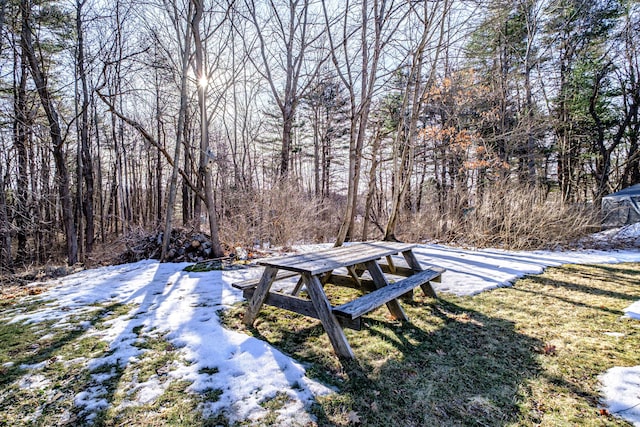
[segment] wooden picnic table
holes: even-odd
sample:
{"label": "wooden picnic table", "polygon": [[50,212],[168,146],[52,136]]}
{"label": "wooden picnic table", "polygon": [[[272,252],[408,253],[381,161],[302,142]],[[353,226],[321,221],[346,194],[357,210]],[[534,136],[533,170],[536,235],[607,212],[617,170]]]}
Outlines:
{"label": "wooden picnic table", "polygon": [[[337,355],[342,358],[353,359],[354,355],[342,328],[361,329],[363,315],[385,304],[395,319],[406,321],[407,317],[398,301],[399,297],[411,296],[414,288],[420,287],[427,296],[435,298],[436,294],[430,282],[438,282],[444,269],[434,266],[423,269],[412,250],[417,245],[394,242],[363,242],[308,253],[272,258],[259,261],[265,268],[261,278],[237,283],[232,286],[242,289],[249,303],[244,316],[245,325],[253,324],[263,304],[274,306],[315,318],[320,320]],[[360,289],[364,294],[344,304],[332,306],[324,290],[326,283]],[[271,291],[273,282],[298,277],[297,283],[289,294]],[[406,266],[397,265],[392,256],[401,253]],[[300,293],[304,286],[310,298],[301,298]],[[400,280],[392,280],[392,276],[399,276]]]}

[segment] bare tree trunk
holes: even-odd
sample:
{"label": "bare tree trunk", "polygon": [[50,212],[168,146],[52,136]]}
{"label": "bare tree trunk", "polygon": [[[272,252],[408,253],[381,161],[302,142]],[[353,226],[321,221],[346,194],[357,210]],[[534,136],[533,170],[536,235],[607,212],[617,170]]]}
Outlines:
{"label": "bare tree trunk", "polygon": [[26,261],[28,252],[27,247],[27,241],[28,237],[27,228],[27,220],[30,216],[28,212],[28,152],[27,150],[28,138],[29,115],[27,111],[26,91],[28,63],[26,57],[26,53],[23,47],[19,67],[17,65],[17,56],[14,62],[14,69],[20,70],[17,76],[17,86],[14,82],[14,115],[15,113],[13,142],[17,153],[17,167],[18,171],[16,181],[15,212],[16,235],[17,245],[17,262],[22,262]]}
{"label": "bare tree trunk", "polygon": [[[185,118],[187,110],[187,84],[189,61],[191,45],[191,31],[187,26],[184,36],[184,43],[182,46],[182,59],[180,73],[180,103],[176,133],[176,141],[174,155],[174,160],[166,209],[165,218],[165,224],[162,249],[161,260],[165,260],[170,240],[174,208],[177,191],[177,183],[181,146],[183,142],[182,140],[185,132]],[[179,31],[178,16],[174,5],[174,12],[173,19],[175,19],[176,36],[180,37]],[[189,4],[187,20],[191,20],[192,10],[192,3]]]}
{"label": "bare tree trunk", "polygon": [[[279,173],[281,178],[287,177],[289,170],[291,150],[293,139],[293,126],[298,105],[324,60],[320,60],[309,74],[303,67],[306,59],[306,53],[309,47],[320,35],[309,34],[313,27],[309,22],[309,0],[288,1],[283,13],[270,1],[269,8],[274,17],[271,21],[278,23],[274,35],[283,42],[282,56],[275,57],[277,66],[284,75],[284,79],[278,80],[274,75],[274,62],[270,50],[274,40],[266,40],[264,35],[266,22],[261,20],[254,0],[245,0],[245,4],[248,9],[250,19],[255,28],[258,39],[259,51],[261,60],[259,64],[249,54],[249,59],[268,84],[274,99],[281,113],[282,125],[282,142],[280,154]],[[280,83],[284,84],[282,88],[276,87]]]}
{"label": "bare tree trunk", "polygon": [[[358,189],[366,129],[368,124],[371,103],[377,78],[379,60],[386,45],[397,28],[398,22],[394,22],[395,27],[387,30],[386,25],[390,25],[390,16],[394,13],[393,8],[387,8],[386,2],[375,1],[372,6],[367,0],[363,0],[361,6],[361,20],[359,24],[360,38],[358,47],[361,57],[361,65],[358,71],[351,69],[353,51],[348,48],[349,40],[356,38],[346,36],[351,30],[347,28],[348,16],[351,12],[349,3],[346,3],[341,20],[345,26],[342,30],[342,39],[337,43],[332,32],[330,20],[325,2],[322,2],[327,37],[331,47],[330,54],[338,76],[349,92],[350,106],[349,160],[348,175],[347,201],[340,228],[336,239],[335,246],[340,246],[352,237],[358,198]],[[347,65],[343,69],[340,65],[340,60]],[[360,87],[356,88],[356,81],[360,81]],[[340,52],[344,57],[338,59]]]}
{"label": "bare tree trunk", "polygon": [[13,266],[11,243],[11,228],[8,216],[5,189],[6,184],[5,181],[5,177],[3,169],[3,162],[0,160],[0,269],[11,271]]}
{"label": "bare tree trunk", "polygon": [[379,163],[378,157],[380,149],[382,137],[382,133],[379,127],[374,135],[372,147],[371,162],[368,178],[368,189],[365,203],[364,220],[362,235],[362,240],[365,241],[369,239],[369,228],[371,221],[373,207],[373,203],[376,187],[377,170]]}
{"label": "bare tree trunk", "polygon": [[85,187],[84,196],[82,201],[85,220],[85,248],[87,253],[92,253],[95,236],[94,209],[94,189],[93,166],[91,151],[91,143],[89,135],[89,91],[85,66],[84,49],[84,35],[82,23],[82,8],[87,0],[77,0],[77,7],[76,28],[78,40],[78,47],[77,62],[82,92],[80,141],[81,145],[82,173]]}
{"label": "bare tree trunk", "polygon": [[206,92],[207,88],[204,64],[204,51],[200,34],[200,25],[204,9],[203,0],[192,0],[195,10],[191,25],[194,41],[197,75],[201,85],[199,92],[199,101],[201,116],[201,124],[200,157],[205,160],[200,162],[201,168],[201,176],[204,180],[205,201],[208,211],[210,234],[212,246],[212,252],[214,257],[220,257],[224,255],[219,239],[219,234],[211,174],[211,169],[213,161],[208,139],[208,120],[206,112]]}
{"label": "bare tree trunk", "polygon": [[101,242],[105,243],[106,237],[104,201],[104,191],[102,181],[102,169],[100,137],[100,131],[97,108],[95,104],[95,97],[92,95],[93,121],[93,125],[95,129],[96,153],[96,177],[98,184],[98,200],[97,200],[100,219],[100,236]]}
{"label": "bare tree trunk", "polygon": [[[162,221],[163,209],[163,178],[162,157],[160,151],[156,151],[155,181],[155,206],[151,205],[152,208],[155,207],[155,221],[156,225],[160,225]],[[161,118],[160,97],[160,83],[158,77],[158,69],[156,68],[155,72],[156,94],[156,114],[157,136],[158,142],[164,145],[163,130],[163,123]],[[173,156],[177,165],[179,162],[179,151]],[[180,128],[178,128],[176,132],[180,133]],[[181,141],[178,142],[177,146],[180,146]]]}
{"label": "bare tree trunk", "polygon": [[[420,42],[415,50],[411,59],[412,63],[402,103],[402,114],[398,131],[396,136],[395,145],[399,151],[399,158],[394,159],[396,166],[394,173],[394,185],[392,206],[385,230],[384,240],[397,240],[395,233],[400,211],[411,177],[413,166],[415,141],[417,134],[417,124],[420,117],[420,105],[427,91],[433,83],[435,76],[440,54],[445,47],[443,42],[446,31],[446,26],[450,5],[449,0],[442,2],[435,2],[430,10],[425,2],[423,7],[421,20],[423,25]],[[422,82],[426,49],[435,32],[439,37],[435,45],[435,52],[431,61],[426,82]]]}
{"label": "bare tree trunk", "polygon": [[[5,21],[6,8],[7,0],[0,0],[0,34],[3,33],[4,29]],[[2,40],[0,40],[0,51],[2,50],[1,47]]]}
{"label": "bare tree trunk", "polygon": [[21,0],[22,26],[22,35],[21,40],[23,51],[28,58],[32,76],[49,123],[49,128],[57,174],[59,195],[61,201],[64,226],[65,230],[68,261],[70,265],[75,264],[78,260],[77,234],[74,222],[72,200],[63,141],[57,112],[55,108],[44,76],[34,50],[32,40],[32,32],[30,19],[31,5],[29,0]]}

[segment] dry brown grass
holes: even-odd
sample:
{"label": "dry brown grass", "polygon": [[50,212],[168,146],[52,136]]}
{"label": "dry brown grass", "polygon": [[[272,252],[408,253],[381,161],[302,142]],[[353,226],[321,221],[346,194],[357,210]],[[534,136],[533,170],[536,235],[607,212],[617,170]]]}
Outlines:
{"label": "dry brown grass", "polygon": [[481,247],[500,247],[514,249],[533,249],[555,247],[568,244],[599,229],[598,211],[592,206],[564,203],[558,193],[547,193],[542,189],[514,183],[496,183],[491,188],[487,188],[482,195],[472,198],[467,192],[459,191],[447,194],[444,201],[440,203],[436,200],[426,204],[422,211],[413,215],[405,213],[399,235],[408,240],[416,241],[425,239]]}
{"label": "dry brown grass", "polygon": [[220,230],[221,240],[233,247],[242,246],[250,249],[256,245],[287,246],[302,242],[324,242],[332,240],[339,226],[339,216],[343,211],[342,207],[338,207],[334,201],[320,198],[305,193],[291,183],[283,183],[278,186],[260,191],[235,192],[226,199]]}

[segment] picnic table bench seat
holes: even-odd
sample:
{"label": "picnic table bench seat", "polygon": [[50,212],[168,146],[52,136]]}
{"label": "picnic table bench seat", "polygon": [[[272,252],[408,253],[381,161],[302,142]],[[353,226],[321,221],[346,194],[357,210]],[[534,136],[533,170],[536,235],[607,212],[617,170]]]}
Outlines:
{"label": "picnic table bench seat", "polygon": [[352,319],[355,319],[374,310],[379,307],[411,291],[415,288],[423,285],[441,276],[443,269],[432,267],[431,268],[412,275],[408,277],[380,288],[332,309],[334,314]]}

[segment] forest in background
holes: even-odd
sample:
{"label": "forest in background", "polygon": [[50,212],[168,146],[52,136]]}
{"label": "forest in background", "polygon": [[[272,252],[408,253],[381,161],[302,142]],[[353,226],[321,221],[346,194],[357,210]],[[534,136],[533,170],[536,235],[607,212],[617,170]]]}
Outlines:
{"label": "forest in background", "polygon": [[210,236],[212,258],[238,246],[287,245],[300,240],[338,242],[373,239],[433,239],[464,244],[522,248],[539,247],[574,238],[596,227],[601,196],[640,182],[639,122],[640,86],[640,2],[632,0],[443,0],[437,1],[331,0],[0,0],[0,270],[64,259],[71,265],[86,260],[97,245],[128,236],[156,232],[162,244],[161,259],[166,257],[171,233],[161,233],[181,226]]}

